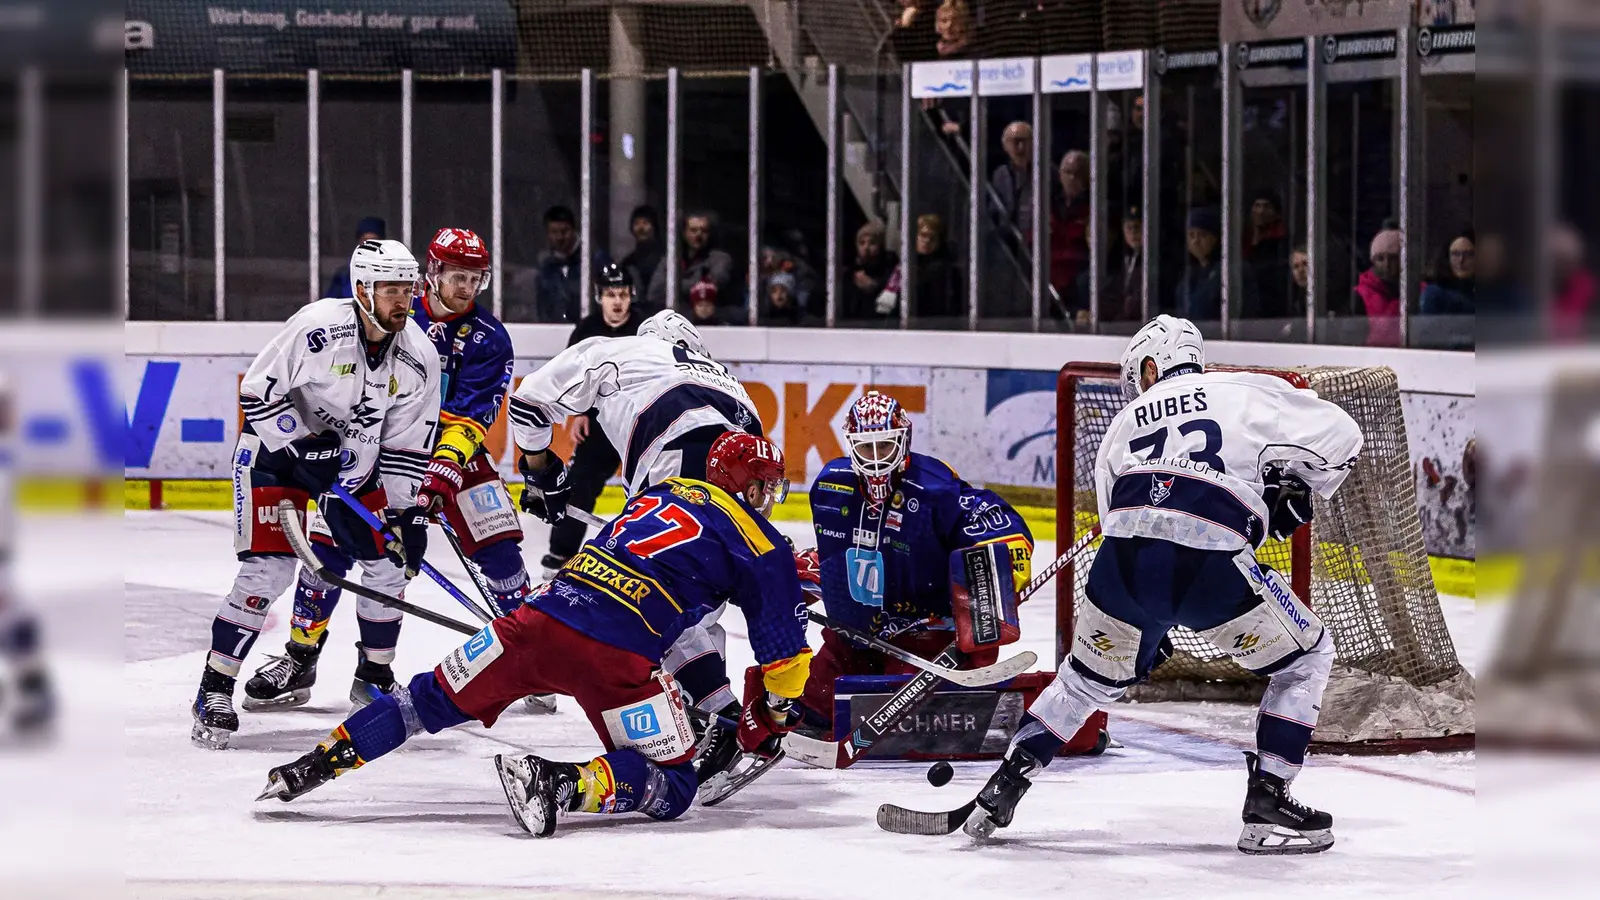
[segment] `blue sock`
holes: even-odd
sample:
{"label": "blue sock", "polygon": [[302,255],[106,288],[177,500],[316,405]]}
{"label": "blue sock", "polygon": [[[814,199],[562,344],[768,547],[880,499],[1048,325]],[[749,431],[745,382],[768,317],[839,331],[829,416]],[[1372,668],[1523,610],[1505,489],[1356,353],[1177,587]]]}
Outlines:
{"label": "blue sock", "polygon": [[1293,771],[1303,765],[1306,750],[1312,738],[1314,728],[1264,712],[1259,715],[1256,741],[1258,750],[1265,756],[1275,757],[1292,768],[1286,768],[1264,764],[1263,768],[1281,776],[1292,777]]}
{"label": "blue sock", "polygon": [[670,820],[681,816],[690,806],[695,796],[697,781],[692,765],[688,762],[662,766],[633,750],[620,750],[607,753],[598,758],[610,768],[613,777],[614,805],[601,811],[618,813],[637,811],[657,820]]}
{"label": "blue sock", "polygon": [[1022,747],[1043,766],[1048,765],[1065,743],[1051,731],[1030,712],[1025,714],[1021,724],[1010,745]]}
{"label": "blue sock", "polygon": [[349,738],[363,761],[369,761],[385,754],[400,746],[412,735],[426,729],[429,734],[470,721],[443,691],[432,671],[415,675],[407,686],[398,684],[392,694],[379,696],[372,703],[350,716],[339,728]]}
{"label": "blue sock", "polygon": [[473,558],[487,580],[493,604],[498,615],[509,615],[525,602],[530,593],[529,577],[522,560],[519,543],[511,540],[503,540],[479,549]]}

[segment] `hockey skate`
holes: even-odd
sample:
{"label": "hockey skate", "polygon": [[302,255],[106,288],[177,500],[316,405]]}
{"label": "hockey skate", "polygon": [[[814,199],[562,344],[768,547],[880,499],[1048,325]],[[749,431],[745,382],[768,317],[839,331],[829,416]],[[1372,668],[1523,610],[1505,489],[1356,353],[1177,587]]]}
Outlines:
{"label": "hockey skate", "polygon": [[56,710],[55,694],[49,676],[41,665],[14,673],[14,678],[8,681],[4,672],[0,670],[0,708],[5,718],[0,721],[0,741],[14,741],[22,745],[45,739],[52,733]]}
{"label": "hockey skate", "polygon": [[1009,754],[975,799],[975,806],[962,828],[969,836],[980,839],[990,837],[996,829],[1010,826],[1016,806],[1031,786],[1030,775],[1040,767],[1038,761],[1021,746],[1016,746]]}
{"label": "hockey skate", "polygon": [[358,661],[348,700],[353,704],[352,712],[368,705],[380,696],[392,693],[395,685],[395,678],[391,665],[371,662],[367,657],[363,645],[357,641]]}
{"label": "hockey skate", "polygon": [[275,797],[285,802],[292,801],[362,763],[359,756],[349,739],[340,739],[331,744],[319,743],[317,748],[292,762],[269,770],[269,779],[265,789],[257,796],[258,801]]}
{"label": "hockey skate", "polygon": [[537,837],[548,837],[555,832],[557,815],[575,811],[579,804],[580,767],[576,764],[555,762],[531,755],[519,759],[496,754],[495,763],[511,812],[523,830]]}
{"label": "hockey skate", "polygon": [[547,582],[553,579],[556,575],[567,563],[568,559],[554,554],[545,553],[540,560],[541,570],[541,580]]}
{"label": "hockey skate", "polygon": [[241,704],[244,709],[251,712],[274,709],[287,709],[301,706],[308,702],[316,679],[317,662],[328,635],[325,631],[316,644],[311,645],[288,641],[284,655],[269,657],[269,662],[258,669],[245,685],[245,698]]}
{"label": "hockey skate", "polygon": [[239,728],[239,720],[231,698],[237,680],[206,665],[196,697],[191,707],[194,723],[191,733],[191,740],[196,746],[216,750],[226,749],[232,736]]}
{"label": "hockey skate", "polygon": [[549,715],[557,712],[557,694],[540,694],[525,697],[523,702],[526,710],[529,714],[540,715]]}
{"label": "hockey skate", "polygon": [[1335,843],[1332,832],[1333,816],[1302,804],[1290,795],[1288,782],[1276,775],[1260,771],[1258,754],[1246,751],[1245,755],[1249,779],[1242,817],[1244,824],[1237,846],[1241,852],[1256,855],[1317,853],[1328,849]]}

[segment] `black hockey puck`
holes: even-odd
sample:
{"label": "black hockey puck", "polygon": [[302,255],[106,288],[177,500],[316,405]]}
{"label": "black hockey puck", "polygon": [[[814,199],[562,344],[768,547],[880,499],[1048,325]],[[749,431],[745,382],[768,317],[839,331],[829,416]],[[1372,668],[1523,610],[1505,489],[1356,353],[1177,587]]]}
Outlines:
{"label": "black hockey puck", "polygon": [[950,782],[953,776],[953,767],[947,761],[939,761],[932,765],[927,772],[926,776],[929,783],[936,787],[941,787]]}

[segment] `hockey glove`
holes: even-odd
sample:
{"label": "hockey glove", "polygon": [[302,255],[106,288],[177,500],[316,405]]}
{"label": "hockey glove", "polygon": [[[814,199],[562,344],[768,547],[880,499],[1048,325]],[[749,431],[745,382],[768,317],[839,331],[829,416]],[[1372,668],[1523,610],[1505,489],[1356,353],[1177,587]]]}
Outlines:
{"label": "hockey glove", "polygon": [[332,432],[322,432],[292,441],[285,450],[295,459],[289,476],[296,485],[310,492],[314,497],[318,497],[330,490],[341,469],[342,446],[339,436]]}
{"label": "hockey glove", "polygon": [[432,513],[437,513],[453,503],[463,484],[463,468],[453,460],[441,457],[433,457],[427,465],[416,499],[416,505]]}
{"label": "hockey glove", "polygon": [[740,716],[737,742],[741,751],[767,754],[775,751],[778,738],[793,730],[800,718],[792,713],[792,699],[778,697],[763,691],[746,703]]}
{"label": "hockey glove", "polygon": [[814,548],[795,553],[795,563],[798,576],[808,605],[821,598],[821,572],[818,551]]}
{"label": "hockey glove", "polygon": [[1313,511],[1310,488],[1303,480],[1276,464],[1269,464],[1263,472],[1264,489],[1263,499],[1269,510],[1268,533],[1273,539],[1286,540],[1302,526],[1312,521]]}
{"label": "hockey glove", "polygon": [[391,509],[385,511],[384,518],[387,528],[395,537],[386,548],[386,555],[404,568],[407,579],[414,578],[418,574],[427,548],[429,513],[427,509],[419,505],[400,510]]}
{"label": "hockey glove", "polygon": [[541,470],[530,469],[525,456],[519,463],[519,470],[524,475],[525,489],[519,502],[522,510],[553,526],[566,518],[567,498],[570,488],[566,466],[559,457],[548,452],[546,465]]}

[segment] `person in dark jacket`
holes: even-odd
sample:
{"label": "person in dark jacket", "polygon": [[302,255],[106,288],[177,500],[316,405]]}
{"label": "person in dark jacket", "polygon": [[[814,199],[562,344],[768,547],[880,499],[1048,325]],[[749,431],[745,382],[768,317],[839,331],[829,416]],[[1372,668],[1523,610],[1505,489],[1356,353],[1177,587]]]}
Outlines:
{"label": "person in dark jacket", "polygon": [[1088,235],[1090,206],[1090,159],[1082,150],[1071,150],[1063,155],[1057,170],[1059,189],[1052,198],[1050,209],[1050,233],[1049,281],[1061,300],[1055,312],[1069,314],[1087,324],[1087,296],[1080,297],[1077,293],[1078,275],[1087,269],[1089,257]]}
{"label": "person in dark jacket", "polygon": [[[329,298],[345,298],[354,296],[353,290],[349,275],[349,268],[347,263],[335,270],[331,277],[327,290],[323,296]],[[358,245],[368,240],[382,240],[386,238],[386,224],[384,219],[377,217],[365,217],[358,222],[356,229],[356,244]]]}
{"label": "person in dark jacket", "polygon": [[1251,219],[1243,250],[1244,258],[1254,277],[1258,301],[1254,309],[1245,308],[1245,317],[1284,318],[1295,314],[1290,305],[1289,237],[1282,215],[1282,202],[1272,190],[1261,190],[1256,193],[1251,206]]}
{"label": "person in dark jacket", "polygon": [[[715,219],[709,212],[699,212],[685,216],[678,262],[678,306],[683,306],[691,291],[703,283],[702,294],[708,291],[712,302],[718,307],[742,307],[734,279],[732,257],[714,245]],[[653,309],[665,309],[669,274],[666,270],[665,256],[652,275],[646,291],[646,299]],[[717,317],[735,315],[718,309]]]}
{"label": "person in dark jacket", "polygon": [[[917,218],[915,281],[912,315],[919,319],[958,319],[967,315],[959,273],[946,246],[942,218],[935,214],[924,214]],[[875,309],[880,316],[897,316],[898,305],[904,298],[904,266],[897,268],[877,301]],[[933,323],[940,327],[960,327],[952,323]]]}
{"label": "person in dark jacket", "polygon": [[[1216,207],[1203,207],[1190,211],[1187,223],[1187,246],[1189,258],[1176,290],[1174,300],[1177,316],[1196,322],[1214,322],[1220,320],[1223,299],[1220,251],[1220,215]],[[1234,309],[1252,309],[1255,303],[1254,279],[1249,266],[1239,266],[1242,300]]]}
{"label": "person in dark jacket", "polygon": [[649,280],[660,266],[664,255],[664,248],[659,225],[659,217],[655,208],[648,205],[640,205],[633,210],[630,219],[630,231],[636,242],[633,250],[621,259],[620,265],[629,274],[633,284],[648,286]]}
{"label": "person in dark jacket", "polygon": [[843,292],[844,301],[840,313],[843,318],[854,319],[873,318],[878,296],[885,290],[891,275],[899,263],[897,255],[885,249],[886,231],[881,222],[869,221],[858,230],[855,241],[856,257]]}
{"label": "person in dark jacket", "polygon": [[[538,322],[578,322],[583,316],[583,300],[581,296],[581,264],[582,254],[575,216],[567,207],[557,205],[549,208],[544,215],[548,245],[538,262],[535,295],[535,306]],[[595,252],[591,271],[598,271],[610,263],[609,256],[603,250]]]}
{"label": "person in dark jacket", "polygon": [[[621,462],[619,455],[595,420],[595,410],[573,419],[571,432],[575,447],[566,471],[570,490],[568,505],[591,513],[608,479],[617,472]],[[644,318],[635,301],[634,283],[629,272],[617,264],[607,264],[594,275],[594,287],[598,309],[580,320],[569,338],[568,347],[590,338],[611,338],[635,335]],[[585,525],[569,515],[552,528],[549,550],[541,560],[545,579],[551,578],[580,548],[586,535]]]}
{"label": "person in dark jacket", "polygon": [[797,295],[797,282],[795,276],[789,272],[780,271],[767,278],[764,285],[764,295],[761,313],[760,324],[766,326],[796,326],[802,324],[805,312],[804,305]]}
{"label": "person in dark jacket", "polygon": [[[1111,253],[1102,275],[1100,318],[1104,321],[1144,321],[1142,298],[1143,288],[1142,209],[1137,203],[1125,211],[1121,227],[1121,239]],[[1084,297],[1089,297],[1089,272],[1080,273],[1078,281],[1078,294]]]}
{"label": "person in dark jacket", "polygon": [[1446,315],[1469,316],[1475,313],[1476,275],[1476,247],[1473,234],[1470,230],[1455,237],[1447,247],[1445,257],[1437,267],[1438,273],[1423,286],[1420,297],[1419,308],[1422,315]]}

